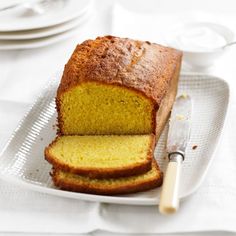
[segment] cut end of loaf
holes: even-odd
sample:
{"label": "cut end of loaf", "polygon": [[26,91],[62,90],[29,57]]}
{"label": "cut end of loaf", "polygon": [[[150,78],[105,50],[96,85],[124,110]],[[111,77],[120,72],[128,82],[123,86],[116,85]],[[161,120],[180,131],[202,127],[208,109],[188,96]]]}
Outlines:
{"label": "cut end of loaf", "polygon": [[118,85],[94,82],[90,81],[91,82],[84,82],[59,95],[58,98],[57,103],[59,110],[59,125],[62,135],[85,135],[108,134],[145,134],[152,133],[153,128],[155,125],[155,108],[152,100],[147,98],[143,94],[128,88],[122,87]]}

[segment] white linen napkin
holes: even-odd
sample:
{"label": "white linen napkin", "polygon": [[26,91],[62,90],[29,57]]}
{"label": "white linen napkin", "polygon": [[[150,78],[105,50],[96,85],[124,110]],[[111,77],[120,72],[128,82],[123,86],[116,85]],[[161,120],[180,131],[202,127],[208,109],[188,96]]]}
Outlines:
{"label": "white linen napkin", "polygon": [[[213,161],[205,180],[197,192],[183,202],[178,213],[172,216],[161,216],[158,212],[157,206],[127,206],[107,204],[101,204],[57,197],[30,191],[10,184],[0,180],[0,232],[23,232],[46,233],[81,233],[92,232],[96,230],[102,230],[119,233],[174,233],[212,231],[229,231],[236,232],[235,216],[236,208],[236,187],[235,182],[236,176],[235,141],[236,135],[236,128],[233,124],[236,116],[236,97],[234,91],[231,91],[231,102],[224,134]],[[55,46],[42,50],[23,51],[0,54],[2,78],[6,78],[0,81],[0,132],[1,142],[5,142],[12,130],[28,108],[28,105],[39,91],[43,84],[42,78],[47,78],[49,72],[52,73],[66,61],[69,53],[73,48],[73,44],[61,44],[60,50]],[[160,16],[148,16],[131,13],[121,9],[113,11],[113,34],[157,41],[154,22],[161,22]],[[233,78],[234,69],[232,64],[225,64],[220,68],[215,67],[213,72],[227,78],[232,88],[235,84]],[[233,55],[229,53],[227,61],[229,63]],[[10,100],[14,97],[16,102],[5,101]],[[148,22],[152,27],[145,27]],[[44,53],[48,56],[45,64],[45,57]],[[34,74],[36,78],[29,78]],[[135,29],[131,21],[135,23]],[[30,63],[33,59],[36,63]],[[19,80],[15,80],[19,74]]]}

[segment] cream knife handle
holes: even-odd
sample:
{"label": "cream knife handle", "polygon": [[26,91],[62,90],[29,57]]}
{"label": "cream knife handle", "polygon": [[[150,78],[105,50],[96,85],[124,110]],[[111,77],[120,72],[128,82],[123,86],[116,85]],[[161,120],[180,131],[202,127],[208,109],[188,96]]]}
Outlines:
{"label": "cream knife handle", "polygon": [[170,158],[170,162],[168,164],[165,176],[164,175],[164,180],[161,192],[159,207],[159,209],[160,213],[165,214],[172,214],[176,212],[178,210],[179,206],[179,197],[178,195],[179,191],[179,187],[180,177],[183,159],[183,156],[179,154],[173,154],[173,158]]}

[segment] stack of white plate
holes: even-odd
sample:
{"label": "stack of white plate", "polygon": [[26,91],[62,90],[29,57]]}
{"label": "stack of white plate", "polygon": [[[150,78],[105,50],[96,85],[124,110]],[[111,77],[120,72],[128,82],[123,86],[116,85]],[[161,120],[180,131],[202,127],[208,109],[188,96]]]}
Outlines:
{"label": "stack of white plate", "polygon": [[0,3],[0,50],[26,49],[46,46],[66,39],[74,35],[80,26],[86,22],[91,16],[92,0],[7,0],[9,1],[2,0]]}

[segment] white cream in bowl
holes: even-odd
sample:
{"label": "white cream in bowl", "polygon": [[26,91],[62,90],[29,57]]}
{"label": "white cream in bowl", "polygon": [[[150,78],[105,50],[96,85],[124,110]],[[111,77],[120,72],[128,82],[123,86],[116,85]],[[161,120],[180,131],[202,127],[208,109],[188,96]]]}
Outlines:
{"label": "white cream in bowl", "polygon": [[224,36],[223,36],[214,30],[208,27],[202,26],[198,27],[194,27],[190,29],[187,30],[180,35],[177,36],[176,40],[179,47],[183,48],[183,50],[188,51],[204,52],[210,50],[216,49],[222,47],[226,45],[227,41]]}
{"label": "white cream in bowl", "polygon": [[192,23],[188,23],[181,26],[175,29],[172,34],[173,39],[170,44],[170,46],[174,47],[183,51],[184,55],[184,61],[188,64],[195,67],[208,67],[212,65],[216,60],[218,58],[224,53],[226,49],[223,49],[224,46],[234,40],[234,35],[232,31],[228,28],[222,25],[217,24],[213,23],[201,22],[196,22]]}

